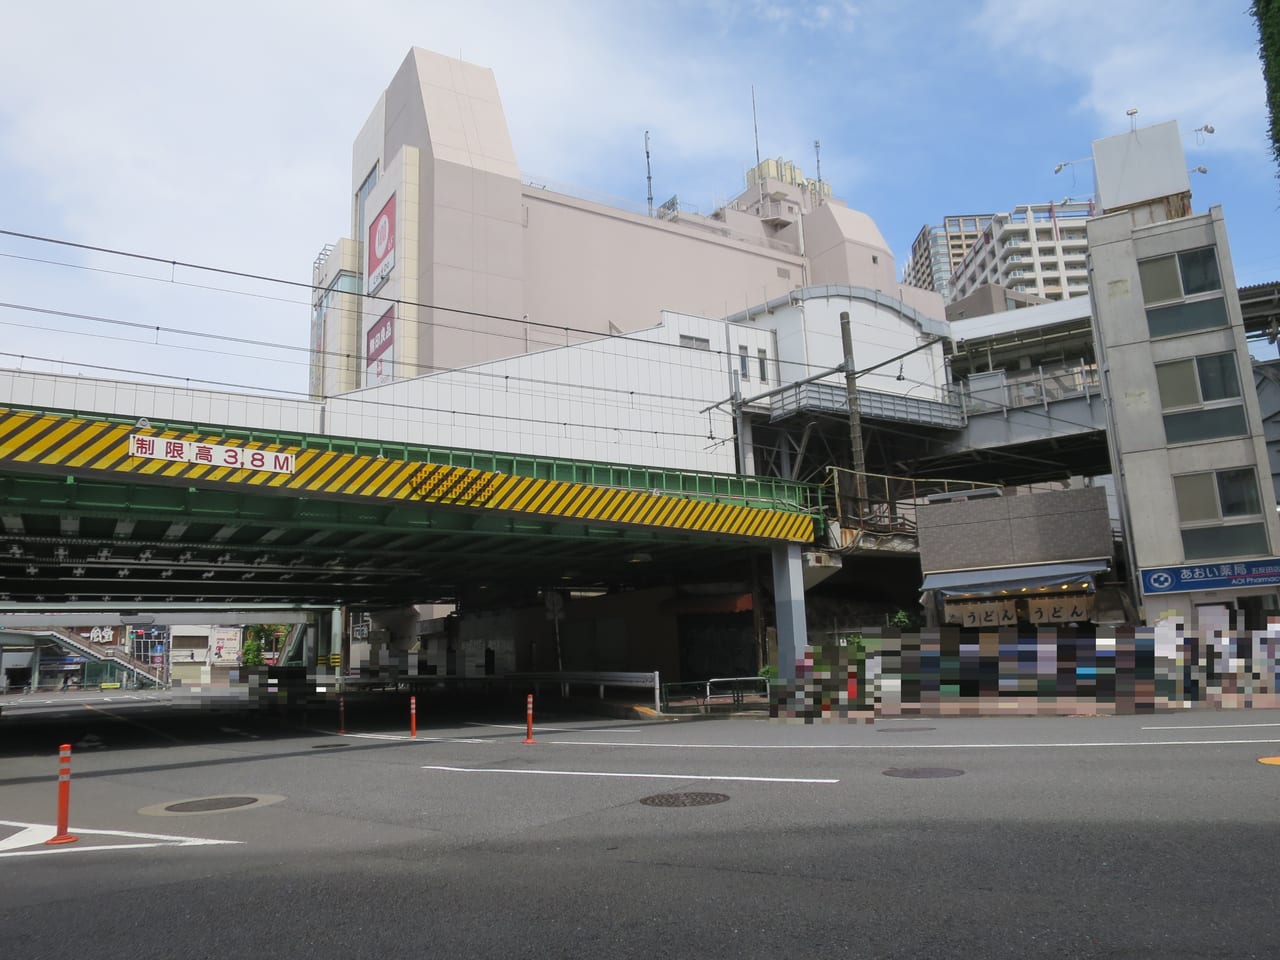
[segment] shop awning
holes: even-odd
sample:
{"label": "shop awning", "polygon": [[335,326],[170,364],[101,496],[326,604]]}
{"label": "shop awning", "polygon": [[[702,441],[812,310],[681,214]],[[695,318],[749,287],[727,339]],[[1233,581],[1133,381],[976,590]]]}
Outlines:
{"label": "shop awning", "polygon": [[1056,588],[1073,584],[1084,589],[1092,589],[1094,575],[1109,568],[1106,560],[1093,560],[1061,563],[927,574],[921,588],[925,591],[934,590],[944,597],[966,594],[990,594],[999,592],[1043,587]]}

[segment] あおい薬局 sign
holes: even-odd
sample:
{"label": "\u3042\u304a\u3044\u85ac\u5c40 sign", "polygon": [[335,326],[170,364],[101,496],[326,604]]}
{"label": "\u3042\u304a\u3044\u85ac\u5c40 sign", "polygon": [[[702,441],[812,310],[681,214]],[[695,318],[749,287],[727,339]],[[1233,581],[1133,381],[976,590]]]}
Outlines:
{"label": "\u3042\u304a\u3044\u85ac\u5c40 sign", "polygon": [[129,437],[129,456],[178,462],[187,462],[227,468],[255,470],[291,474],[295,471],[296,454],[213,444],[194,441],[169,439],[134,434]]}

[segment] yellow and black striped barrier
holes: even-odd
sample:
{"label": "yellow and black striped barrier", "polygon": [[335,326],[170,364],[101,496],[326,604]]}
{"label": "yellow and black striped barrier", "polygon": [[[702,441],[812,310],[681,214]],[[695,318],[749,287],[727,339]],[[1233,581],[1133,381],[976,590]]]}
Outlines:
{"label": "yellow and black striped barrier", "polygon": [[389,502],[417,502],[540,518],[735,536],[772,541],[808,542],[814,540],[815,521],[811,514],[568,481],[523,477],[469,468],[351,453],[241,441],[219,437],[152,429],[79,417],[0,408],[0,466],[83,475],[103,474],[178,485],[194,483],[296,496],[308,495]]}

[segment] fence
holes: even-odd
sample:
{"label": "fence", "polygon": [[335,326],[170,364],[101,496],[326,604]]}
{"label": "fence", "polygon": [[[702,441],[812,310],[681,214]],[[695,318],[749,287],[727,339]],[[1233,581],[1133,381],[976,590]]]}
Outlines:
{"label": "fence", "polygon": [[605,688],[641,688],[652,692],[655,711],[661,712],[661,687],[659,672],[599,672],[559,671],[561,672],[519,673],[508,674],[500,678],[488,678],[519,683],[532,683],[536,693],[541,683],[553,683],[560,686],[562,696],[569,697],[573,687],[595,687],[600,699],[605,699]]}
{"label": "fence", "polygon": [[1082,359],[1076,363],[1040,366],[1024,371],[995,371],[1002,376],[985,381],[980,387],[970,383],[960,396],[966,416],[1031,406],[1047,406],[1048,403],[1070,398],[1100,395],[1100,379],[1097,365]]}
{"label": "fence", "polygon": [[[879,534],[903,533],[914,537],[917,529],[917,506],[928,503],[928,498],[937,494],[1001,488],[996,484],[941,479],[911,478],[856,472],[844,468],[829,467],[828,486],[832,489],[837,519],[841,527],[857,529]],[[859,478],[861,482],[861,498],[859,494]]]}
{"label": "fence", "polygon": [[661,688],[661,712],[703,712],[718,703],[744,707],[748,702],[768,703],[771,681],[761,676],[746,677],[714,678],[706,680],[663,684]]}

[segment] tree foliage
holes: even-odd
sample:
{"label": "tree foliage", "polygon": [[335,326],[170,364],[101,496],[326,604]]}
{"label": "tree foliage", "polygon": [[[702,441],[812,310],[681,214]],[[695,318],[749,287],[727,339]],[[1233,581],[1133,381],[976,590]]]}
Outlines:
{"label": "tree foliage", "polygon": [[244,666],[263,665],[267,651],[277,651],[289,629],[287,625],[269,624],[253,624],[247,626],[241,661]]}
{"label": "tree foliage", "polygon": [[243,666],[260,666],[263,662],[263,653],[262,644],[255,637],[250,636],[245,641],[243,645],[241,657],[241,662]]}
{"label": "tree foliage", "polygon": [[1260,41],[1260,52],[1266,89],[1270,123],[1269,132],[1273,156],[1280,166],[1280,0],[1253,0],[1252,13],[1258,26]]}

